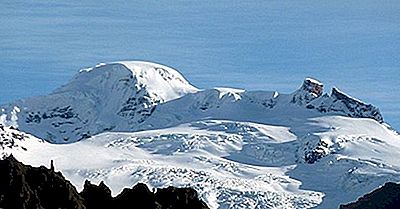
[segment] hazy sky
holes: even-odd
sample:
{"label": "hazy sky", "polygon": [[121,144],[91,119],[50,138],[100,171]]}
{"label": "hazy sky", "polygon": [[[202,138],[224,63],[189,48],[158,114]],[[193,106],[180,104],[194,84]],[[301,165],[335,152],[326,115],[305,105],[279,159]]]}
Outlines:
{"label": "hazy sky", "polygon": [[386,120],[400,131],[400,11],[400,1],[278,1],[203,1],[111,1],[67,1],[63,4],[52,1],[7,1],[2,1],[0,11],[0,103],[5,103],[13,100],[47,93],[66,82],[81,68],[101,62],[144,59],[166,64],[179,70],[187,79],[200,88],[207,88],[217,86],[228,86],[252,89],[277,90],[283,92],[290,92],[295,90],[306,76],[317,78],[327,85],[325,91],[329,92],[332,86],[336,86],[351,95],[379,106]]}

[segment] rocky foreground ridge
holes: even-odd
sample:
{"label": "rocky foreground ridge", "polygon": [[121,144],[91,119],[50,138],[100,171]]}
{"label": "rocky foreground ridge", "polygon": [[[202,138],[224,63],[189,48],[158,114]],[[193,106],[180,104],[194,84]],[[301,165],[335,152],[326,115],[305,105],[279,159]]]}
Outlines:
{"label": "rocky foreground ridge", "polygon": [[385,185],[361,197],[355,202],[340,206],[340,209],[396,209],[400,208],[400,184],[395,183],[391,182],[387,182]]}
{"label": "rocky foreground ridge", "polygon": [[[52,163],[50,169],[43,166],[37,168],[25,165],[18,161],[12,155],[0,161],[0,208],[11,209],[50,209],[54,208],[63,209],[100,209],[105,208],[122,209],[129,208],[152,209],[208,209],[207,205],[199,199],[195,190],[188,188],[177,188],[172,186],[152,192],[145,184],[139,183],[131,188],[126,188],[119,194],[115,197],[111,197],[111,191],[102,181],[99,185],[95,185],[88,181],[85,182],[83,191],[78,193],[72,184],[64,178],[60,172],[55,172]],[[400,205],[400,185],[392,182],[388,182],[383,186],[360,198],[355,202],[347,204],[341,205],[339,209],[397,209]]]}
{"label": "rocky foreground ridge", "polygon": [[64,178],[60,172],[55,172],[52,164],[50,169],[43,166],[39,167],[31,167],[18,162],[14,157],[10,156],[0,161],[0,208],[9,209],[97,209],[107,208],[120,209],[130,208],[153,209],[206,209],[208,208],[204,202],[199,199],[195,190],[188,188],[183,188],[169,187],[152,192],[145,184],[138,184],[131,188],[125,188],[120,194],[115,197],[111,197],[111,191],[102,181],[98,186],[86,181],[82,192],[79,194],[72,184]]}

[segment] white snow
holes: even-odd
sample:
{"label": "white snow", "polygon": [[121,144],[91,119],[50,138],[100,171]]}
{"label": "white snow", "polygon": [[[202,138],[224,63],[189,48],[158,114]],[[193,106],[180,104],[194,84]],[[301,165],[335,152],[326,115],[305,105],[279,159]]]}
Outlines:
{"label": "white snow", "polygon": [[[11,126],[15,128],[18,128],[18,114],[21,110],[16,106],[14,106],[11,111],[9,116],[6,114],[1,114],[0,117],[0,125],[9,126]],[[1,111],[4,112],[4,110]],[[10,119],[7,119],[8,118]]]}
{"label": "white snow", "polygon": [[215,88],[218,92],[219,90],[219,99],[220,99],[226,95],[231,96],[233,96],[235,100],[240,100],[241,98],[240,94],[244,92],[246,90],[240,89],[229,88],[223,87],[217,87],[219,88]]}
{"label": "white snow", "polygon": [[[20,129],[52,142],[57,143],[71,143],[107,130],[123,131],[131,130],[148,117],[154,109],[157,104],[164,103],[198,91],[199,90],[190,84],[174,69],[162,65],[145,62],[134,61],[106,64],[99,64],[91,70],[81,71],[67,84],[57,89],[49,95],[27,99],[5,107],[8,123],[17,123]],[[14,114],[14,107],[20,107],[23,111]],[[16,116],[23,119],[17,121]]]}
{"label": "white snow", "polygon": [[188,93],[193,93],[199,90],[191,85],[186,80],[179,72],[169,67],[159,64],[149,62],[141,61],[122,61],[120,62],[115,62],[124,65],[128,69],[132,71],[133,75],[136,75],[139,84],[143,84],[147,87],[148,91],[157,93],[165,101],[169,101],[175,99],[184,95]]}
{"label": "white snow", "polygon": [[[56,169],[60,171],[81,190],[85,178],[97,183],[103,180],[111,187],[114,195],[120,192],[123,188],[140,182],[147,183],[152,187],[181,186],[190,186],[196,189],[202,198],[213,208],[310,208],[316,206],[320,208],[337,208],[340,203],[351,201],[387,181],[400,181],[398,154],[400,147],[400,136],[372,119],[356,119],[339,116],[324,116],[310,119],[301,129],[293,132],[288,127],[248,122],[221,120],[206,120],[189,123],[170,128],[130,133],[104,133],[76,143],[59,145],[44,142],[32,136],[22,141],[17,141],[18,145],[27,149],[3,149],[25,163],[37,166],[43,164],[48,165],[51,159],[55,161]],[[306,164],[303,159],[303,147],[321,140],[326,142],[328,154],[313,164]],[[303,132],[309,132],[308,136],[303,136]]]}
{"label": "white snow", "polygon": [[323,85],[324,84],[319,81],[315,79],[308,77],[304,79],[307,80],[311,82],[312,83],[314,83],[318,85],[323,86]]}
{"label": "white snow", "polygon": [[[350,108],[344,102],[335,100],[328,96],[311,95],[306,91],[298,90],[291,94],[281,94],[275,91],[248,91],[231,88],[219,88],[199,90],[191,85],[177,71],[163,65],[138,61],[98,65],[90,70],[83,70],[68,83],[49,95],[16,102],[5,107],[1,117],[0,136],[0,151],[3,155],[12,153],[18,159],[30,165],[47,165],[53,159],[57,168],[76,186],[82,188],[84,180],[88,179],[96,183],[103,180],[110,186],[114,195],[124,188],[142,182],[154,187],[179,186],[189,186],[195,188],[211,208],[219,209],[234,208],[338,208],[338,204],[348,202],[388,181],[400,181],[400,136],[386,124],[374,119],[376,109],[366,110],[356,104]],[[10,127],[15,121],[21,130],[31,134],[25,134]]]}

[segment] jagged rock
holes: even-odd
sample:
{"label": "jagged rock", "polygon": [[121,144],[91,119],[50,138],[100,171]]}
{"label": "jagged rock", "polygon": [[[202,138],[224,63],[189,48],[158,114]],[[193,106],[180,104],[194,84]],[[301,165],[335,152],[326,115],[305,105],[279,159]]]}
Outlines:
{"label": "jagged rock", "polygon": [[306,151],[304,155],[304,158],[305,162],[311,164],[322,158],[328,154],[329,154],[329,144],[323,140],[320,140],[317,144],[316,146],[311,149]]}
{"label": "jagged rock", "polygon": [[111,193],[107,186],[102,182],[97,186],[92,184],[86,180],[83,191],[79,194],[85,199],[85,203],[88,209],[110,208],[117,209],[139,208],[142,209],[208,209],[207,205],[199,199],[196,191],[190,188],[182,188],[170,187],[163,189],[158,189],[156,193],[151,192],[149,188],[145,184],[139,183],[132,188],[126,188],[118,195],[114,198],[111,197]]}
{"label": "jagged rock", "polygon": [[310,78],[306,78],[303,83],[301,87],[297,91],[293,93],[291,102],[296,104],[303,105],[304,105],[315,99],[319,97],[323,94],[323,84],[320,82],[314,79]]}
{"label": "jagged rock", "polygon": [[155,195],[149,189],[145,184],[140,183],[136,185],[131,189],[125,188],[119,195],[114,198],[113,203],[114,208],[119,209],[121,209],[130,208],[128,207],[134,205],[135,208],[152,209],[159,209],[164,208],[166,207],[161,207],[156,201]]}
{"label": "jagged rock", "polygon": [[11,209],[70,209],[74,208],[79,209],[85,209],[84,202],[70,182],[66,181],[60,172],[54,172],[42,166],[38,168],[24,165],[11,156],[10,156],[0,161],[0,208]]}
{"label": "jagged rock", "polygon": [[383,118],[378,108],[370,104],[367,104],[352,97],[342,92],[338,88],[333,88],[330,96],[326,95],[326,94],[308,103],[306,106],[309,109],[315,109],[323,113],[337,113],[351,117],[356,118],[370,118],[382,123],[383,122]]}
{"label": "jagged rock", "polygon": [[317,135],[313,134],[306,134],[306,135],[299,139],[300,145],[298,148],[297,153],[298,151],[297,156],[300,156],[300,162],[304,162],[310,164],[312,164],[316,162],[322,158],[329,155],[333,150],[333,142],[326,138],[322,138]]}
{"label": "jagged rock", "polygon": [[105,185],[103,181],[98,185],[99,186],[90,183],[90,181],[86,180],[84,184],[84,188],[80,194],[84,200],[85,205],[88,209],[93,208],[111,208],[112,198],[111,194],[111,190]]}
{"label": "jagged rock", "polygon": [[9,209],[111,209],[128,209],[132,208],[149,209],[208,209],[205,203],[199,199],[196,191],[189,188],[181,188],[169,187],[165,189],[160,189],[155,193],[151,192],[148,187],[144,184],[139,183],[130,189],[126,188],[118,195],[114,199],[111,195],[111,190],[102,182],[97,186],[92,184],[88,181],[85,182],[83,191],[79,194],[69,181],[65,180],[61,173],[42,166],[38,168],[25,165],[19,162],[12,156],[8,156],[4,160],[0,160],[0,208]]}
{"label": "jagged rock", "polygon": [[392,182],[388,182],[383,186],[373,191],[372,192],[361,197],[355,202],[340,206],[340,209],[396,209],[400,208],[400,185]]}
{"label": "jagged rock", "polygon": [[204,209],[208,208],[204,202],[200,201],[199,200],[198,196],[196,191],[190,188],[178,188],[170,186],[170,187],[163,189],[158,189],[155,195],[157,203],[158,202],[161,206],[162,204],[162,209],[167,209],[171,208],[178,209],[185,209],[189,208],[188,206],[190,205],[190,209]]}
{"label": "jagged rock", "polygon": [[339,111],[343,111],[349,115],[347,116],[362,118],[371,118],[376,120],[379,122],[383,122],[383,118],[378,108],[370,104],[367,104],[354,98],[353,98],[342,92],[338,89],[333,87],[332,91],[331,96],[333,99],[335,104],[336,103],[341,103],[346,107],[344,108],[336,110]]}

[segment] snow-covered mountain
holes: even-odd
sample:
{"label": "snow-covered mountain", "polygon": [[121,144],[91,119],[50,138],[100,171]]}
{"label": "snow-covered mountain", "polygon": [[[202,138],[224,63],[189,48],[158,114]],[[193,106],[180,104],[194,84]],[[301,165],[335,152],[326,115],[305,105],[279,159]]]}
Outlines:
{"label": "snow-covered mountain", "polygon": [[387,181],[400,182],[400,136],[387,125],[377,108],[349,96],[335,88],[330,94],[324,93],[323,84],[314,79],[306,78],[299,89],[289,94],[266,91],[251,91],[229,88],[219,88],[200,90],[192,86],[176,71],[166,66],[145,62],[121,62],[101,65],[81,71],[72,81],[49,95],[19,101],[2,107],[0,134],[2,154],[12,153],[17,159],[32,165],[48,164],[52,158],[57,168],[79,189],[86,178],[97,183],[104,180],[116,195],[124,188],[142,182],[154,187],[175,186],[189,186],[195,188],[211,208],[308,208],[315,207],[323,209],[338,208],[339,204],[356,200],[358,196],[370,191]]}
{"label": "snow-covered mountain", "polygon": [[21,130],[31,133],[52,143],[69,143],[84,139],[101,132],[113,130],[131,130],[144,121],[151,115],[157,104],[167,102],[198,90],[187,82],[177,71],[162,65],[144,62],[120,62],[108,64],[100,64],[93,68],[83,69],[67,84],[57,89],[49,95],[27,99],[2,107],[3,113],[9,113],[8,119]]}
{"label": "snow-covered mountain", "polygon": [[[174,69],[158,64],[138,61],[134,62],[122,62],[107,64],[100,64],[93,68],[84,69],[69,82],[49,95],[23,100],[1,107],[3,120],[13,124],[22,130],[53,143],[71,143],[107,131],[133,131],[162,128],[205,118],[219,118],[250,121],[269,122],[270,117],[276,117],[280,120],[282,112],[293,112],[288,117],[303,115],[337,114],[363,118],[373,118],[379,122],[383,122],[382,116],[377,108],[352,98],[334,88],[331,95],[323,94],[323,84],[313,79],[307,78],[301,87],[292,94],[281,94],[277,92],[257,91],[249,91],[226,88],[219,88],[204,90],[199,90],[190,84]],[[312,112],[306,109],[315,109]],[[261,113],[265,117],[259,117]]]}

